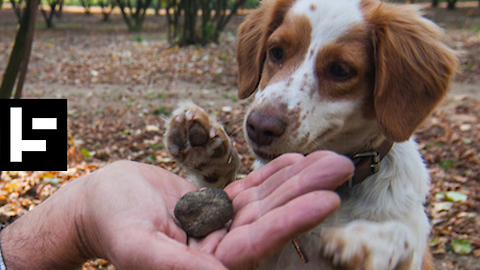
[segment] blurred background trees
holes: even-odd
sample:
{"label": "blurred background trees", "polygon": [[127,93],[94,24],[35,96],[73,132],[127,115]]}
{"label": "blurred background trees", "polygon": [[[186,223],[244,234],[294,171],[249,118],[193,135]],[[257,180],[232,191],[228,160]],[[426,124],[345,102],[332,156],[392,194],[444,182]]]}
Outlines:
{"label": "blurred background trees", "polygon": [[[60,17],[64,3],[64,0],[43,0],[40,5],[40,9],[41,13],[42,14],[48,28],[53,28],[53,22],[54,16]],[[12,2],[15,0],[9,0]],[[19,0],[20,3],[23,0]]]}
{"label": "blurred background trees", "polygon": [[150,6],[152,4],[152,0],[117,0],[117,4],[120,9],[125,22],[127,25],[129,30],[135,32],[141,31],[147,10]]}
{"label": "blurred background trees", "polygon": [[[110,16],[117,4],[117,1],[115,0],[98,0],[97,2],[100,7],[101,7],[101,11],[103,16],[103,21],[106,22],[108,21]],[[157,1],[160,2],[162,1]]]}
{"label": "blurred background trees", "polygon": [[[8,8],[12,9],[18,21],[19,28],[6,70],[2,82],[2,98],[8,98],[14,93],[21,94],[21,88],[26,72],[35,23],[35,16],[37,11],[41,13],[45,22],[45,27],[49,29],[55,29],[54,19],[62,16],[63,6],[72,5],[82,8],[86,15],[92,14],[92,9],[96,8],[96,12],[102,12],[102,21],[107,22],[114,11],[121,15],[128,30],[134,32],[142,31],[146,17],[154,15],[159,16],[164,16],[166,25],[166,36],[172,45],[184,46],[197,44],[202,45],[218,42],[221,34],[232,17],[240,11],[253,8],[259,5],[259,0],[34,0],[0,0],[0,8]],[[390,2],[405,3],[421,3],[435,7],[442,6],[449,10],[455,9],[457,4],[466,0],[385,0]],[[15,91],[13,89],[15,82],[19,85]],[[478,0],[478,5],[480,8],[480,0]],[[61,18],[65,21],[69,18]]]}
{"label": "blurred background trees", "polygon": [[248,0],[167,0],[167,17],[169,29],[169,39],[181,45],[200,44],[204,45],[210,42],[217,42],[221,32],[223,31],[226,25],[239,8],[245,4]]}
{"label": "blurred background trees", "polygon": [[[84,8],[84,13],[88,15],[93,7],[99,7],[103,16],[103,21],[108,21],[111,14],[115,9],[121,13],[127,27],[131,32],[138,32],[142,31],[144,21],[146,16],[151,14],[160,15],[166,15],[168,30],[167,36],[171,42],[181,46],[195,44],[205,45],[211,42],[217,42],[220,35],[229,21],[239,10],[254,8],[259,4],[259,0],[40,0],[39,8],[45,21],[47,28],[53,28],[55,18],[62,16],[62,10],[64,5],[75,5]],[[386,0],[391,2],[406,3],[430,3],[432,7],[438,7],[441,2],[446,2],[447,9],[454,10],[459,0]],[[23,10],[25,9],[27,0],[0,0],[0,8],[2,3],[8,3],[15,12],[19,21]],[[477,1],[480,8],[480,0]]]}

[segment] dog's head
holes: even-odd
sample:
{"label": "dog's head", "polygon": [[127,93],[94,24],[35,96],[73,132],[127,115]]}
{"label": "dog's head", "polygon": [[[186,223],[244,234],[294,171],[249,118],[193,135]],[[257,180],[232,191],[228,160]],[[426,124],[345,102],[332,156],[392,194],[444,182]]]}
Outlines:
{"label": "dog's head", "polygon": [[269,160],[285,152],[300,152],[305,154],[320,149],[328,149],[347,154],[378,146],[385,138],[397,142],[406,141],[446,93],[450,81],[456,69],[456,58],[454,52],[441,42],[442,32],[436,25],[422,17],[417,7],[410,5],[394,5],[372,0],[264,0],[259,8],[250,14],[240,27],[238,36],[237,59],[239,67],[239,98],[247,98],[258,89],[245,121],[246,137],[254,152],[262,159]]}

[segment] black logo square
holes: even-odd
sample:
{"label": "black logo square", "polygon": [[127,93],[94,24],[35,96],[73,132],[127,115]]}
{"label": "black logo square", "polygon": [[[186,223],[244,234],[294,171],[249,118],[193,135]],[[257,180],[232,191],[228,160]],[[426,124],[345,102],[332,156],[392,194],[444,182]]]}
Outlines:
{"label": "black logo square", "polygon": [[0,170],[5,171],[63,171],[67,170],[67,99],[0,99]]}

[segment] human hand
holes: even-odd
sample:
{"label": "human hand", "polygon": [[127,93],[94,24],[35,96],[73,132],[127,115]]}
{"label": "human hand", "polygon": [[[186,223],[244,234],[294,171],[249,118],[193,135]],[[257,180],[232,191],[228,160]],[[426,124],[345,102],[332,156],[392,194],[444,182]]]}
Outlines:
{"label": "human hand", "polygon": [[[7,250],[6,257],[12,259],[12,244],[16,231],[28,232],[29,224],[41,219],[43,225],[31,239],[51,238],[40,248],[50,256],[37,256],[31,269],[66,269],[88,258],[102,257],[108,259],[119,269],[226,269],[251,268],[258,265],[275,251],[279,249],[295,236],[314,227],[338,207],[340,199],[333,193],[324,189],[333,189],[352,174],[353,166],[349,160],[329,152],[318,152],[306,157],[294,154],[285,155],[227,187],[226,191],[233,200],[235,216],[228,232],[224,229],[213,233],[202,240],[188,239],[185,233],[178,227],[173,218],[173,210],[176,203],[184,193],[197,189],[191,183],[165,170],[154,166],[124,161],[111,164],[64,187],[36,209],[13,224],[2,238],[8,240],[2,244]],[[12,264],[7,260],[8,269],[30,269],[26,264],[11,268]],[[45,221],[45,213],[49,213],[49,219]],[[57,232],[53,237],[51,231]]]}
{"label": "human hand", "polygon": [[305,157],[298,154],[288,154],[280,157],[250,174],[242,180],[236,181],[224,188],[233,202],[235,215],[227,233],[226,229],[217,231],[202,239],[190,239],[189,246],[212,254],[230,269],[252,269],[258,267],[261,263],[288,243],[295,237],[315,227],[338,208],[340,200],[333,190],[352,176],[354,169],[352,162],[347,158],[328,151],[319,151]]}
{"label": "human hand", "polygon": [[[178,228],[172,217],[172,210],[180,197],[187,192],[196,189],[193,185],[157,167],[133,163],[121,164],[121,171],[112,170],[108,173],[121,174],[117,176],[105,176],[104,179],[125,179],[117,192],[109,192],[98,187],[92,189],[115,196],[115,193],[127,195],[123,203],[115,202],[116,213],[111,212],[112,206],[106,205],[96,213],[100,239],[111,239],[102,249],[105,257],[112,261],[119,269],[152,269],[156,268],[207,269],[221,269],[225,266],[230,269],[253,268],[290,241],[293,237],[314,227],[338,207],[340,199],[331,190],[350,177],[354,167],[348,159],[329,152],[318,152],[306,157],[295,154],[286,155],[255,171],[242,180],[234,182],[225,189],[234,203],[235,216],[229,230],[225,229],[215,232],[203,239],[188,239],[183,231]],[[93,194],[93,198],[102,198],[102,201],[111,202],[115,200]],[[115,183],[104,183],[104,188],[110,190]],[[103,203],[90,200],[91,206]],[[143,181],[139,181],[138,173],[142,174]],[[126,176],[122,171],[134,173]]]}

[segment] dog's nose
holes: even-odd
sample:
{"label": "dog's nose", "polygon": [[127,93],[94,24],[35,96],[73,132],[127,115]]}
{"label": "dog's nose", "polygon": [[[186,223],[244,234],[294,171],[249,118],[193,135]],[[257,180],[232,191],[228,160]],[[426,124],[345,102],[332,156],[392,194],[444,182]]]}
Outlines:
{"label": "dog's nose", "polygon": [[248,137],[255,143],[260,146],[267,146],[271,144],[275,139],[280,137],[284,134],[285,130],[286,124],[279,115],[267,112],[259,111],[252,111],[249,115],[246,122],[246,128]]}

